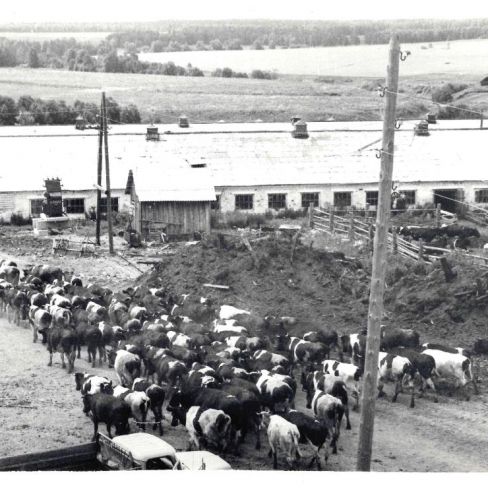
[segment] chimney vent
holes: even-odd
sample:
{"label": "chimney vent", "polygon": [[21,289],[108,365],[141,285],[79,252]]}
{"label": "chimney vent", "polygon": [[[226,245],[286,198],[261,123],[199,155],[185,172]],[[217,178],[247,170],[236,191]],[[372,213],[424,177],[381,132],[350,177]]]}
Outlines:
{"label": "chimney vent", "polygon": [[298,120],[297,122],[293,124],[293,129],[291,133],[293,138],[298,138],[305,139],[309,137],[307,126],[306,122],[302,121],[303,120]]}
{"label": "chimney vent", "polygon": [[181,115],[178,120],[178,124],[180,128],[188,128],[189,126],[188,118],[184,115]]}
{"label": "chimney vent", "polygon": [[147,127],[146,138],[147,141],[151,140],[152,141],[158,141],[160,140],[160,136],[157,127]]}

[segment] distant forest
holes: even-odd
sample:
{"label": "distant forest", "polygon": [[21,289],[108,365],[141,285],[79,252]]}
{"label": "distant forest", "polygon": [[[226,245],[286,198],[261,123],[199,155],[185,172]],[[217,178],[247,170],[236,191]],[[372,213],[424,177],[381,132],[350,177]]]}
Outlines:
{"label": "distant forest", "polygon": [[402,42],[428,42],[482,38],[488,38],[488,19],[474,19],[450,20],[429,19],[399,20],[318,21],[278,20],[180,21],[164,21],[129,23],[101,23],[89,24],[77,23],[19,24],[0,24],[0,32],[38,32],[112,32],[108,39],[113,48],[126,48],[126,43],[133,43],[137,50],[158,52],[155,50],[226,49],[237,49],[241,46],[260,48],[268,48],[279,47],[283,48],[348,45],[357,44],[383,44],[388,42],[392,31],[396,31]]}
{"label": "distant forest", "polygon": [[[488,19],[450,20],[340,21],[182,21],[142,23],[94,24],[0,24],[0,67],[28,66],[32,68],[44,68],[121,73],[136,73],[181,76],[205,76],[197,66],[178,66],[173,63],[152,63],[139,61],[138,52],[186,51],[191,50],[285,49],[306,47],[388,43],[392,31],[398,32],[401,42],[429,42],[481,38],[488,38]],[[11,39],[2,36],[2,32],[74,32],[111,32],[104,40],[81,41],[68,37],[41,40]],[[255,70],[251,73],[232,73],[224,66],[220,71],[214,72],[213,76],[273,79],[271,73]]]}

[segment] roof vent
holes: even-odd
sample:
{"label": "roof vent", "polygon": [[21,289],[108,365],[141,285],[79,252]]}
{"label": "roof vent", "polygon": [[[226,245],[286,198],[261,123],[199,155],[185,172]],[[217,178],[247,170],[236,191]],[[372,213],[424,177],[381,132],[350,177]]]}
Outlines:
{"label": "roof vent", "polygon": [[75,129],[80,130],[84,130],[86,127],[86,123],[84,118],[83,115],[80,114],[76,117],[75,122]]}
{"label": "roof vent", "polygon": [[302,121],[303,120],[298,120],[297,122],[293,124],[293,129],[291,133],[293,138],[300,138],[305,139],[309,137],[307,126],[306,122]]}
{"label": "roof vent", "polygon": [[427,120],[423,120],[421,121],[415,125],[414,130],[415,135],[420,136],[429,136],[430,134],[428,128],[428,124]]}
{"label": "roof vent", "polygon": [[160,135],[157,127],[147,127],[146,138],[147,141],[151,140],[152,141],[159,141],[160,139]]}
{"label": "roof vent", "polygon": [[301,120],[301,117],[295,116],[293,117],[291,117],[291,121],[292,125],[293,125],[297,124],[295,123]]}
{"label": "roof vent", "polygon": [[426,117],[428,124],[436,124],[437,122],[436,118],[436,114],[432,113],[429,112],[426,116]]}
{"label": "roof vent", "polygon": [[188,128],[189,126],[188,118],[184,115],[181,115],[178,120],[178,124],[180,128]]}

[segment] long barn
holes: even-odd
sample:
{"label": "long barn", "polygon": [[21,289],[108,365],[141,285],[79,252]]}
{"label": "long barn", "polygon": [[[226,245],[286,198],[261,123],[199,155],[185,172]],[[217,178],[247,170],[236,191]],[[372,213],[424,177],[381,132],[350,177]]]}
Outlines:
{"label": "long barn", "polygon": [[[169,124],[153,127],[151,132],[160,134],[155,140],[146,140],[147,127],[142,125],[111,126],[109,141],[112,183],[112,208],[116,211],[135,212],[131,194],[125,192],[129,170],[133,170],[141,230],[145,222],[165,223],[168,231],[190,234],[195,231],[208,229],[208,206],[223,211],[262,212],[306,208],[310,205],[365,208],[377,204],[379,169],[378,150],[381,146],[381,122],[328,122],[308,123],[308,138],[292,138],[292,123],[192,124],[187,128]],[[1,127],[2,169],[0,180],[0,216],[6,220],[14,211],[27,216],[38,216],[45,178],[58,177],[62,179],[66,213],[72,218],[82,218],[96,203],[97,132],[88,130],[80,131],[72,127],[37,126],[33,127]],[[460,201],[482,206],[488,205],[488,169],[485,152],[480,150],[487,136],[477,120],[442,120],[430,127],[429,137],[416,136],[413,131],[414,121],[406,121],[395,134],[395,158],[393,178],[398,191],[403,192],[409,205],[440,204],[446,210],[455,210]],[[182,209],[194,207],[190,215]],[[164,196],[165,187],[173,197]]]}

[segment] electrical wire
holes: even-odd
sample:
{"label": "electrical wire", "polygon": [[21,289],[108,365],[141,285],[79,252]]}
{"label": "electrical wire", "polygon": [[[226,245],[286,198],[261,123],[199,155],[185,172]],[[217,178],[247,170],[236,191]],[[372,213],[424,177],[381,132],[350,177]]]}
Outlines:
{"label": "electrical wire", "polygon": [[409,95],[404,93],[392,91],[385,87],[384,91],[391,94],[395,94],[400,97],[409,98],[428,102],[437,106],[442,107],[452,108],[458,110],[479,115],[481,117],[484,113],[477,111],[460,107],[453,105],[437,102],[430,99],[413,95]]}

